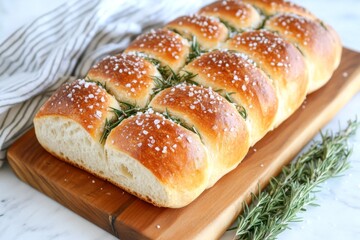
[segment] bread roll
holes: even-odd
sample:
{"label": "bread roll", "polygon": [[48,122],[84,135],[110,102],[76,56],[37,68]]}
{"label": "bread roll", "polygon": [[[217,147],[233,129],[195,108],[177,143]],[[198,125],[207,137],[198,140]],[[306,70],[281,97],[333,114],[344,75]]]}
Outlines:
{"label": "bread roll", "polygon": [[220,43],[224,42],[227,38],[228,34],[228,29],[218,19],[200,15],[191,15],[189,16],[183,16],[176,19],[167,24],[166,26],[168,29],[172,29],[178,32],[183,36],[190,40],[192,39],[192,36],[195,36],[197,41],[201,45],[203,49],[211,49],[220,47]]}
{"label": "bread roll", "polygon": [[258,65],[269,77],[276,89],[279,97],[279,108],[275,122],[275,126],[277,126],[290,116],[303,102],[308,91],[309,80],[308,75],[308,70],[304,58],[296,47],[274,33],[264,30],[254,30],[239,34],[228,40],[225,45],[225,48],[238,51],[244,53]]}
{"label": "bread roll", "polygon": [[[275,15],[279,13],[292,13],[309,18],[316,18],[315,16],[306,9],[298,5],[287,0],[240,0],[247,3],[248,3],[252,5],[258,9],[266,16],[271,16]],[[227,1],[225,2],[229,2],[231,1]]]}
{"label": "bread roll", "polygon": [[136,52],[145,54],[150,57],[160,61],[163,66],[169,66],[173,71],[177,72],[180,68],[184,66],[188,55],[189,55],[190,47],[189,42],[178,34],[172,31],[164,29],[159,29],[157,30],[153,30],[145,34],[141,35],[133,41],[125,51],[126,53],[131,52]]}
{"label": "bread roll", "polygon": [[204,191],[208,183],[209,175],[209,165],[207,153],[199,137],[194,133],[176,124],[159,114],[155,114],[151,111],[131,117],[125,120],[111,132],[107,139],[105,146],[106,155],[110,171],[107,175],[112,183],[121,187],[131,193],[157,206],[164,206],[176,208],[192,201]]}
{"label": "bread roll", "polygon": [[232,93],[230,97],[238,106],[242,106],[246,114],[246,121],[248,125],[251,146],[259,140],[270,130],[274,127],[275,120],[278,109],[278,98],[276,90],[268,76],[260,69],[256,67],[254,62],[245,55],[239,53],[227,51],[214,50],[199,57],[187,65],[183,70],[197,74],[192,80],[201,85],[211,87],[215,90],[219,90],[222,95]]}
{"label": "bread roll", "polygon": [[[212,171],[208,183],[208,187],[212,186],[224,175],[235,168],[241,161],[248,151],[249,145],[249,134],[244,120],[237,111],[235,107],[218,94],[211,89],[196,86],[178,85],[174,87],[166,89],[160,93],[151,101],[150,105],[156,112],[167,112],[179,119],[188,127],[195,130],[199,135],[208,152],[212,167]],[[233,144],[235,142],[241,142],[241,145]]]}
{"label": "bread roll", "polygon": [[45,104],[36,115],[34,121],[36,135],[41,145],[55,156],[90,172],[157,206],[177,208],[185,206],[193,201],[206,189],[216,184],[218,180],[238,165],[252,146],[285,120],[300,107],[307,95],[325,84],[339,64],[342,49],[339,37],[331,27],[322,22],[304,8],[284,0],[258,0],[228,1],[213,2],[199,10],[197,14],[179,17],[158,30],[152,30],[137,37],[123,53],[107,57],[91,68],[84,80],[79,80],[63,86]]}
{"label": "bread roll", "polygon": [[35,132],[38,140],[43,147],[49,152],[55,156],[76,166],[86,170],[100,177],[107,178],[108,171],[101,137],[103,133],[105,120],[112,120],[115,116],[108,108],[113,108],[120,109],[119,105],[115,98],[109,94],[101,87],[93,83],[82,80],[79,80],[62,86],[39,110],[34,119]]}
{"label": "bread roll", "polygon": [[109,93],[113,94],[118,101],[125,102],[141,107],[145,107],[149,102],[154,86],[153,76],[157,77],[161,77],[161,76],[156,67],[150,62],[134,55],[124,54],[120,54],[116,56],[109,56],[104,59],[92,67],[88,73],[86,78],[91,81],[98,82],[105,86]]}
{"label": "bread roll", "polygon": [[236,30],[239,31],[243,31],[248,29],[252,29],[260,27],[263,21],[263,18],[257,10],[250,4],[245,3],[240,1],[217,1],[206,6],[199,10],[199,14],[208,16],[217,17],[223,22],[228,24]]}
{"label": "bread roll", "polygon": [[292,14],[280,14],[270,18],[266,23],[265,28],[275,31],[282,37],[292,43],[299,49],[304,56],[305,61],[306,61],[309,73],[309,83],[308,94],[318,89],[326,83],[333,73],[327,69],[334,69],[338,66],[340,62],[341,46],[340,41],[336,34],[332,31],[330,27],[319,21],[304,18],[304,17]]}

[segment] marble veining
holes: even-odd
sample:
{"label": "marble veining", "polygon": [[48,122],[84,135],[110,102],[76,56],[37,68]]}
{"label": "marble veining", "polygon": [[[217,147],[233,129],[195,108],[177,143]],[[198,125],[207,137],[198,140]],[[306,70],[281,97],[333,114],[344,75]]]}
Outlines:
{"label": "marble veining", "polygon": [[[0,170],[0,239],[87,239],[91,240],[102,239],[116,239],[113,236],[64,207],[46,196],[20,181],[14,174],[6,163]],[[300,214],[304,222],[290,224],[291,230],[287,230],[278,237],[282,240],[313,239],[324,239],[328,240],[347,239],[360,239],[360,130],[357,134],[350,141],[354,149],[351,158],[351,169],[347,171],[343,177],[332,179],[324,183],[316,196],[319,207],[308,207],[306,212]],[[345,46],[360,51],[360,0],[345,0],[341,1],[329,0],[295,0],[300,4],[306,7],[322,19],[333,26],[339,33]],[[16,0],[10,1],[0,0],[0,41],[25,22],[62,2],[63,0],[54,1],[49,5],[49,1],[41,0],[32,1],[31,12],[20,7],[28,4],[26,0]],[[358,93],[336,116],[324,129],[337,131],[339,122],[344,126],[348,119],[354,119],[357,113],[360,118],[360,94]],[[232,239],[234,232],[227,232],[221,239]],[[6,24],[7,20],[11,20],[11,24]],[[21,17],[17,17],[21,11]]]}

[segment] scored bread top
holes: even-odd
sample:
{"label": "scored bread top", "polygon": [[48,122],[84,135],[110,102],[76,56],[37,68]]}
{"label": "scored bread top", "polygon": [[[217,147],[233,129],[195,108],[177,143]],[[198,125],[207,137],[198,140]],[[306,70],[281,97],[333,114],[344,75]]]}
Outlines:
{"label": "scored bread top", "polygon": [[[190,86],[183,84],[170,88],[166,89],[155,96],[150,105],[155,110],[159,112],[166,112],[180,119],[187,126],[196,130],[207,149],[213,165],[213,172],[208,184],[211,186],[220,178],[224,171],[228,172],[230,168],[233,169],[246,154],[250,145],[249,140],[249,133],[243,117],[239,114],[234,106],[217,93],[211,89],[197,86]],[[241,144],[233,144],[241,142]]]}
{"label": "scored bread top", "polygon": [[209,86],[216,90],[220,90],[220,93],[229,93],[234,102],[244,107],[246,111],[252,127],[250,131],[251,139],[252,143],[256,142],[267,132],[272,129],[278,108],[278,101],[275,88],[265,73],[255,66],[253,61],[249,57],[244,54],[221,50],[217,50],[204,54],[197,58],[183,69],[198,75],[192,80],[204,86]]}
{"label": "scored bread top", "polygon": [[156,67],[150,62],[143,58],[129,54],[119,54],[115,56],[108,56],[92,67],[88,73],[87,78],[92,81],[97,81],[104,85],[109,92],[115,96],[118,101],[125,102],[141,107],[145,107],[149,101],[150,96],[154,87],[153,77],[156,76],[161,77],[161,76]]}
{"label": "scored bread top", "polygon": [[263,30],[254,30],[239,34],[226,42],[226,47],[229,49],[236,50],[246,54],[255,61],[258,66],[268,74],[279,93],[282,100],[279,107],[280,112],[276,121],[276,125],[280,124],[285,119],[289,116],[299,107],[302,102],[298,99],[304,99],[307,93],[309,81],[307,67],[303,57],[297,48],[279,36],[269,31]]}
{"label": "scored bread top", "polygon": [[296,4],[292,2],[285,0],[241,0],[244,2],[251,4],[255,7],[256,7],[262,11],[262,13],[268,16],[274,15],[280,13],[292,13],[314,19],[316,18],[313,14],[303,7]]}
{"label": "scored bread top", "polygon": [[138,114],[125,120],[111,132],[106,141],[107,146],[125,154],[138,161],[148,169],[157,179],[171,188],[177,189],[183,191],[195,188],[202,184],[206,184],[208,180],[208,159],[206,151],[199,137],[194,133],[167,119],[162,114],[155,114],[151,109],[147,112]]}
{"label": "scored bread top", "polygon": [[187,40],[174,32],[166,29],[157,29],[141,35],[134,40],[128,47],[125,51],[126,53],[131,52],[135,52],[143,53],[161,62],[163,66],[168,66],[176,72],[183,66],[185,65],[186,59],[189,53],[190,46]]}
{"label": "scored bread top", "polygon": [[100,140],[102,134],[105,121],[114,117],[113,113],[108,110],[111,107],[119,109],[119,105],[115,98],[106,92],[106,90],[94,83],[83,80],[78,80],[61,86],[57,92],[53,94],[51,98],[42,106],[36,115],[34,119],[49,116],[54,116],[63,117],[74,120],[78,123],[93,137],[98,140]]}
{"label": "scored bread top", "polygon": [[183,36],[190,40],[192,39],[192,36],[195,36],[197,40],[203,49],[211,49],[219,47],[220,43],[226,41],[228,34],[228,30],[223,23],[222,23],[216,18],[209,17],[200,15],[191,15],[187,16],[183,16],[176,19],[167,24],[166,27],[170,29],[173,29],[178,32]]}
{"label": "scored bread top", "polygon": [[238,1],[217,1],[206,6],[199,10],[199,14],[209,16],[217,17],[228,24],[232,27],[239,31],[259,27],[262,23],[263,18],[256,9],[249,4]]}
{"label": "scored bread top", "polygon": [[269,19],[266,23],[265,28],[275,31],[282,37],[296,45],[301,51],[303,53],[308,64],[310,81],[309,92],[316,90],[326,83],[331,76],[332,72],[327,69],[334,68],[339,64],[339,60],[338,56],[341,49],[340,41],[336,34],[334,35],[332,31],[328,30],[329,27],[324,24],[324,23],[293,14],[279,14]]}

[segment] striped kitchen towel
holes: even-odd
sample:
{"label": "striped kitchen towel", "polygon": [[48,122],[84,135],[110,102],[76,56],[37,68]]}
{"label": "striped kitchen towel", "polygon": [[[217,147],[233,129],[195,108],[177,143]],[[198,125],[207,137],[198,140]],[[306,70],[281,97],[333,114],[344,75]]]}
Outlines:
{"label": "striped kitchen towel", "polygon": [[32,120],[37,110],[60,85],[67,81],[83,77],[95,62],[106,55],[121,52],[136,35],[151,28],[157,27],[180,15],[194,12],[202,5],[209,1],[203,0],[187,2],[189,1],[147,0],[134,1],[130,0],[75,0],[63,4],[22,27],[16,31],[0,44],[0,167],[6,156],[6,149],[21,135],[32,126]]}

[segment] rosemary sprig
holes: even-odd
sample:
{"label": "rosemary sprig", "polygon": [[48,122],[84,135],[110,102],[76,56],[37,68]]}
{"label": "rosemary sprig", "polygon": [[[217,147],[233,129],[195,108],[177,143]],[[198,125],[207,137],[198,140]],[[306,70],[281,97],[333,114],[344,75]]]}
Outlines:
{"label": "rosemary sprig", "polygon": [[199,56],[203,53],[207,52],[203,50],[202,50],[197,40],[196,36],[193,36],[192,39],[190,52],[186,62],[186,64],[190,63],[193,60]]}
{"label": "rosemary sprig", "polygon": [[163,111],[163,114],[165,118],[170,120],[177,124],[182,125],[182,123],[180,119],[181,118],[178,118],[174,116],[172,116],[169,112],[167,108],[166,108],[164,113]]}
{"label": "rosemary sprig", "polygon": [[328,27],[326,25],[323,21],[319,21],[320,25],[327,31],[328,31]]}
{"label": "rosemary sprig", "polygon": [[258,30],[264,29],[267,22],[270,18],[271,17],[264,14],[261,15],[264,16],[262,20],[262,23],[255,29]]}
{"label": "rosemary sprig", "polygon": [[190,126],[185,123],[179,118],[174,116],[169,113],[167,107],[165,111],[163,114],[165,118],[170,120],[179,125],[193,132],[198,135],[201,141],[202,143],[203,141],[202,137],[198,131],[195,126]]}
{"label": "rosemary sprig", "polygon": [[146,56],[144,56],[144,59],[152,63],[154,66],[159,67],[161,64],[159,60]]}
{"label": "rosemary sprig", "polygon": [[136,114],[138,112],[142,112],[146,111],[146,108],[140,108],[128,103],[123,102],[119,102],[121,108],[119,109],[114,108],[110,107],[110,111],[114,113],[117,117],[111,120],[106,119],[103,133],[100,139],[100,143],[104,143],[111,131],[113,129],[117,126],[125,119],[131,116]]}
{"label": "rosemary sprig", "polygon": [[142,54],[142,57],[146,60],[152,63],[158,70],[161,75],[162,76],[166,78],[171,74],[171,71],[169,71],[169,67],[161,65],[161,62],[158,60],[154,58],[148,56],[144,54]]}
{"label": "rosemary sprig", "polygon": [[[225,92],[225,96],[224,96],[226,100],[234,105],[241,116],[246,120],[248,115],[247,116],[247,112],[246,110],[243,106],[238,104],[234,102],[231,96],[233,94],[235,94],[235,92],[229,92],[231,93]],[[221,88],[220,90],[216,90],[219,91],[223,91]]]}
{"label": "rosemary sprig", "polygon": [[191,80],[197,75],[190,72],[184,70],[179,72],[180,73],[176,73],[169,67],[167,67],[167,71],[171,73],[166,76],[160,77],[154,76],[153,79],[155,83],[155,87],[153,89],[153,95],[155,95],[161,91],[165,89],[170,87],[175,86],[183,82],[195,83]]}
{"label": "rosemary sprig", "polygon": [[183,36],[183,34],[177,30],[173,28],[168,29],[175,33],[181,36],[182,38]]}
{"label": "rosemary sprig", "polygon": [[107,89],[106,81],[104,84],[98,81],[95,81],[95,82],[97,85],[98,86],[102,87],[104,89],[108,92],[108,87]]}
{"label": "rosemary sprig", "polygon": [[275,239],[278,234],[287,229],[290,222],[302,221],[296,214],[300,211],[304,211],[306,206],[314,204],[315,197],[311,194],[319,187],[319,184],[327,180],[344,172],[349,166],[348,158],[351,152],[351,150],[347,144],[347,139],[355,133],[359,125],[358,121],[349,121],[348,126],[343,130],[341,130],[335,135],[329,132],[321,135],[321,140],[313,143],[308,151],[300,156],[296,161],[283,168],[281,174],[271,180],[269,185],[263,192],[259,192],[258,195],[252,194],[252,203],[250,206],[244,202],[243,209],[243,213],[238,217],[238,221],[236,235],[236,239],[253,239],[257,240],[264,239]]}

